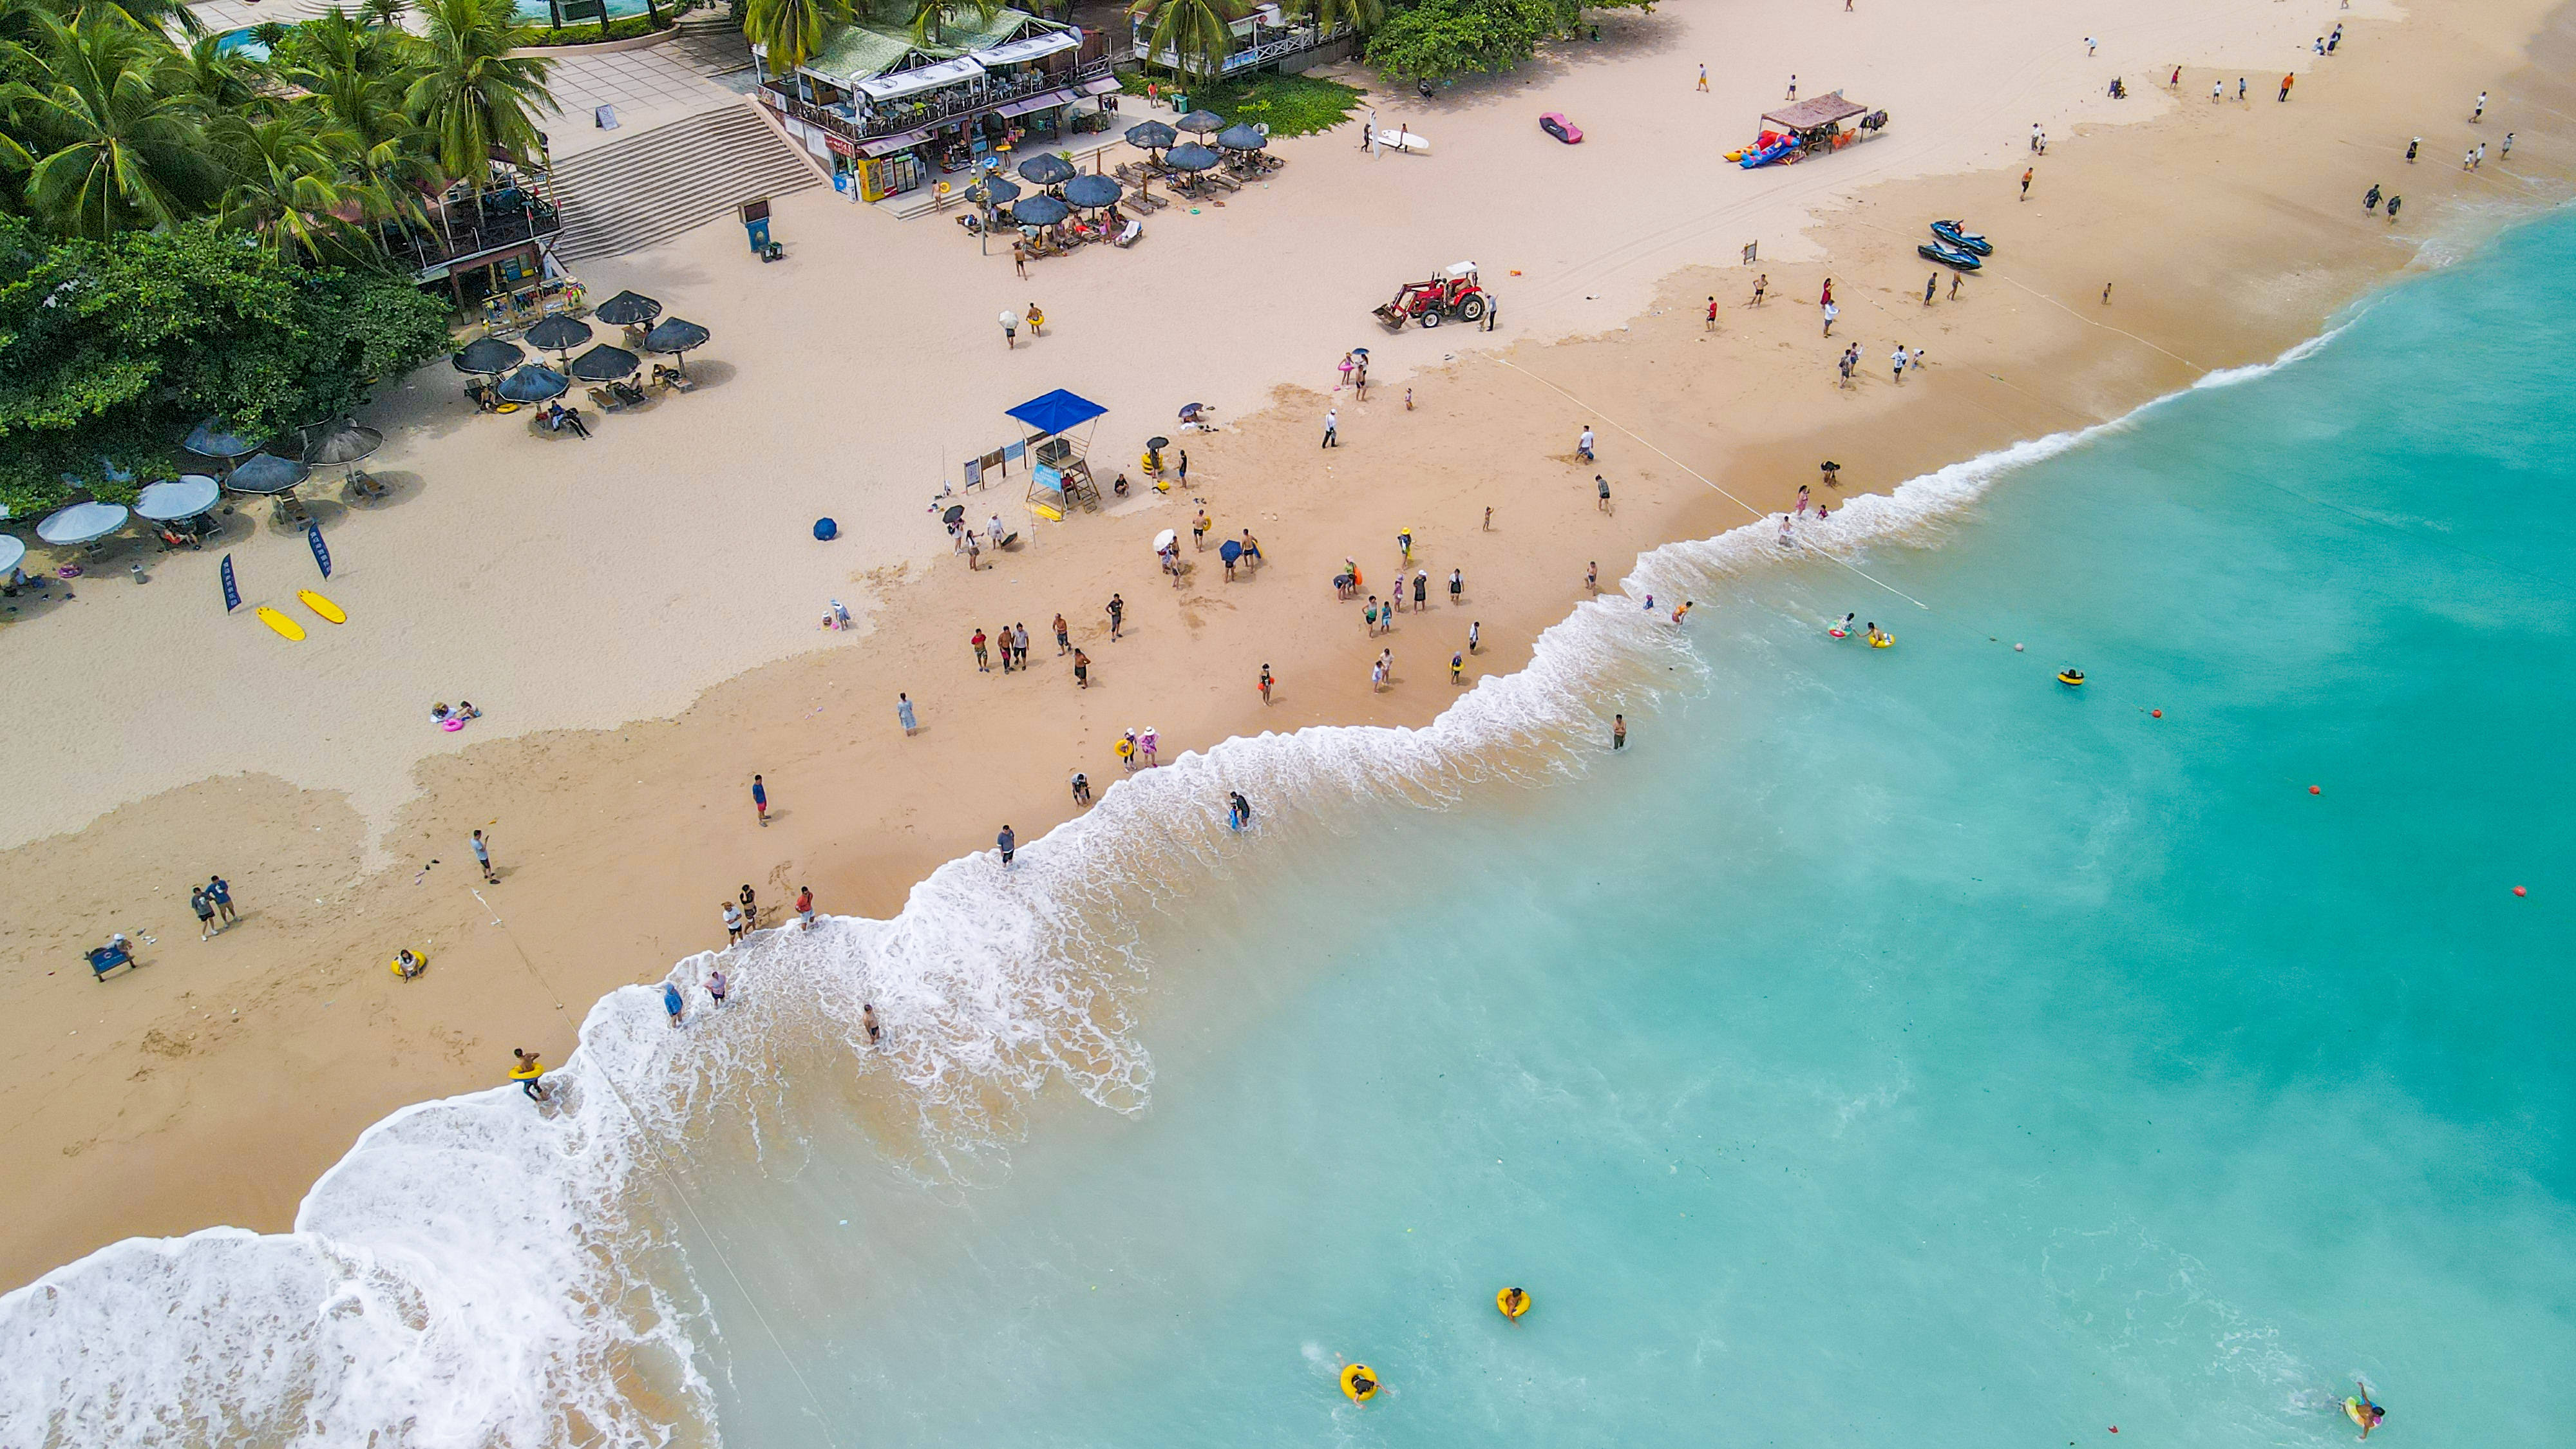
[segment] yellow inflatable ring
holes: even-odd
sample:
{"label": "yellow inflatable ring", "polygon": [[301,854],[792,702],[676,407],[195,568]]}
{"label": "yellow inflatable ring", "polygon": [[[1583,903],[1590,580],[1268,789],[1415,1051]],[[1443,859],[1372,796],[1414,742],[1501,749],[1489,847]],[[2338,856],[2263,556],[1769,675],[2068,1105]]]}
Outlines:
{"label": "yellow inflatable ring", "polygon": [[2060,672],[2057,676],[2058,682],[2071,687],[2080,687],[2085,681],[2085,677],[2080,670],[2069,669]]}
{"label": "yellow inflatable ring", "polygon": [[[399,977],[404,975],[403,963],[399,952],[389,963],[389,969]],[[413,955],[418,969],[425,970],[429,959],[426,953],[415,951]]]}
{"label": "yellow inflatable ring", "polygon": [[1355,1403],[1363,1403],[1377,1394],[1381,1386],[1373,1371],[1363,1364],[1354,1363],[1344,1369],[1340,1377],[1341,1390]]}
{"label": "yellow inflatable ring", "polygon": [[1870,640],[1871,647],[1881,649],[1891,647],[1896,640],[1892,634],[1883,634]]}
{"label": "yellow inflatable ring", "polygon": [[1507,1320],[1516,1320],[1528,1311],[1532,1300],[1525,1290],[1514,1287],[1507,1287],[1498,1291],[1495,1299],[1497,1308]]}

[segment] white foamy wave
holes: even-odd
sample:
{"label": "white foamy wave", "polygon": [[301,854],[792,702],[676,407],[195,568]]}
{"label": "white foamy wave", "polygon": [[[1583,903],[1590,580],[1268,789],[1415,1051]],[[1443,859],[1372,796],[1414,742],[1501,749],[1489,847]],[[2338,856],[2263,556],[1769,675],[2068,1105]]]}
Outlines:
{"label": "white foamy wave", "polygon": [[[670,1031],[655,987],[626,987],[596,1002],[544,1111],[506,1088],[414,1107],[380,1122],[308,1193],[292,1234],[261,1236],[230,1230],[115,1244],[0,1300],[0,1444],[527,1446],[720,1444],[704,1362],[714,1325],[697,1276],[716,1267],[680,1239],[693,1147],[712,1125],[747,1126],[762,1155],[792,1145],[796,1091],[822,1092],[790,1059],[821,1059],[839,1090],[876,1082],[896,1104],[878,1141],[897,1164],[941,1180],[1014,1135],[1026,1104],[1054,1081],[1115,1112],[1141,1109],[1154,1079],[1133,1015],[1148,924],[1206,881],[1349,829],[1395,801],[1435,809],[1491,783],[1535,783],[1581,769],[1607,747],[1608,717],[1702,674],[1670,605],[1785,564],[1862,569],[1873,548],[1932,546],[1998,479],[2129,423],[2124,419],[2015,445],[1850,502],[1779,545],[1777,517],[1642,555],[1618,594],[1585,603],[1540,636],[1526,669],[1483,679],[1425,728],[1327,727],[1233,739],[1110,783],[1094,808],[1025,846],[1007,870],[989,850],[939,866],[889,921],[837,918],[676,963],[693,1029]],[[701,984],[717,963],[734,979],[734,1005],[715,1014]],[[1249,837],[1229,829],[1224,801],[1239,789],[1260,813]],[[2317,343],[2203,385],[2239,380],[2304,357]],[[889,1034],[872,1047],[860,1022],[872,1003]]]}

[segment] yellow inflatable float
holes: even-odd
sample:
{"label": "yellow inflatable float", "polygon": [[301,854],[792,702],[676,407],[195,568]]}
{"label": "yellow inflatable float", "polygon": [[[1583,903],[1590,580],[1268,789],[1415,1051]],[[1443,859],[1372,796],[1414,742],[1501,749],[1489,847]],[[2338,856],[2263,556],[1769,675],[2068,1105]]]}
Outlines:
{"label": "yellow inflatable float", "polygon": [[389,963],[389,969],[400,978],[409,981],[425,971],[428,959],[425,952],[417,952],[405,947]]}
{"label": "yellow inflatable float", "polygon": [[1354,1363],[1346,1367],[1340,1375],[1340,1385],[1344,1393],[1355,1403],[1364,1403],[1379,1392],[1380,1383],[1370,1368],[1363,1364]]}
{"label": "yellow inflatable float", "polygon": [[1508,1320],[1516,1321],[1528,1311],[1531,1305],[1530,1294],[1518,1287],[1507,1287],[1497,1292],[1495,1301],[1498,1311]]}
{"label": "yellow inflatable float", "polygon": [[2069,687],[2079,687],[2086,681],[2082,670],[2070,668],[2060,672],[2057,676],[2058,682]]}

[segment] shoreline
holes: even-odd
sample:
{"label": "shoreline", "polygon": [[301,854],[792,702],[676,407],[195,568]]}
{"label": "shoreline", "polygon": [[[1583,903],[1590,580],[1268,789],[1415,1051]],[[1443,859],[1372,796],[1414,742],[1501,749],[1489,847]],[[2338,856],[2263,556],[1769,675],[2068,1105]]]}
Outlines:
{"label": "shoreline", "polygon": [[[1020,558],[1003,574],[1065,596],[1102,581],[1128,595],[1135,637],[1110,650],[1093,619],[1065,610],[1095,661],[1095,689],[1077,694],[1054,673],[1044,617],[951,567],[888,586],[864,648],[799,653],[710,688],[675,719],[544,733],[433,759],[382,841],[401,866],[342,882],[369,829],[349,803],[242,776],[198,783],[8,854],[30,897],[76,888],[66,868],[149,857],[180,796],[215,820],[260,807],[284,812],[305,852],[276,854],[267,900],[313,893],[319,912],[246,902],[249,923],[287,918],[294,959],[254,962],[261,929],[206,947],[205,961],[244,982],[154,1001],[123,991],[94,1026],[88,1002],[28,993],[36,1023],[118,1040],[49,1060],[14,1083],[19,1159],[64,1162],[62,1174],[29,1172],[16,1193],[12,1284],[126,1234],[172,1234],[220,1220],[273,1231],[358,1130],[404,1102],[493,1085],[511,1044],[538,1044],[557,1062],[592,998],[709,945],[714,908],[679,905],[682,885],[749,879],[776,905],[810,882],[829,913],[888,916],[930,868],[987,842],[1002,818],[1031,841],[1071,812],[1060,781],[1069,761],[1105,785],[1116,728],[1156,723],[1174,754],[1238,734],[1327,723],[1421,724],[1448,704],[1446,603],[1368,642],[1322,580],[1347,552],[1376,580],[1398,527],[1413,527],[1435,581],[1463,566],[1487,641],[1482,673],[1524,668],[1536,633],[1565,616],[1586,554],[1602,559],[1605,587],[1656,543],[1712,537],[1744,521],[1744,510],[1629,441],[1640,436],[1754,503],[1783,503],[1829,447],[1856,493],[2134,408],[2214,370],[2273,358],[2414,257],[2323,207],[2281,204],[2269,175],[2323,166],[2344,140],[2312,130],[2261,153],[2271,171],[2228,181],[2271,239],[2298,227],[2284,271],[2230,274],[2206,263],[2252,243],[2205,220],[2192,248],[2171,243],[2208,205],[2196,133],[2284,117],[2180,112],[2057,140],[2047,196],[2012,211],[1958,202],[1967,187],[2008,188],[2010,172],[1881,183],[1804,233],[1836,270],[1846,332],[1877,343],[1862,387],[1834,390],[1811,299],[1826,263],[1772,263],[1773,303],[1742,307],[1743,268],[1692,268],[1664,279],[1649,306],[1616,330],[1471,357],[1376,384],[1367,408],[1349,407],[1340,458],[1311,446],[1320,397],[1281,387],[1269,408],[1201,441],[1193,475],[1221,529],[1248,519],[1274,562],[1230,592],[1208,556],[1173,605],[1143,541],[1188,516],[1132,508]],[[1920,310],[1906,217],[1966,214],[2005,245],[2004,215],[2022,238],[1957,308]],[[1542,380],[1640,430],[1601,429],[1622,512],[1594,519],[1584,470],[1563,460],[1581,411]],[[1019,609],[1040,674],[983,680],[963,657],[963,634]],[[480,894],[452,889],[464,831],[501,819],[502,885]],[[1928,326],[1928,372],[1898,389],[1880,363],[1891,328]],[[431,945],[432,974],[391,996],[378,960],[396,939]],[[769,760],[778,828],[752,831],[734,778]],[[1486,468],[1381,483],[1412,441]],[[1250,702],[1249,661],[1274,647],[1283,688],[1268,711]],[[926,730],[907,744],[893,727],[892,693],[911,679]],[[1397,690],[1370,694],[1365,662],[1381,644],[1399,651]],[[2130,282],[2104,318],[2079,306],[2097,273]],[[1759,426],[1772,395],[1814,388],[1830,399]],[[2387,52],[2400,27],[2371,24],[2346,62]],[[2530,127],[2516,161],[2556,154],[2566,135]],[[1713,287],[1727,305],[1719,333],[1700,331],[1697,300]],[[2291,120],[2334,109],[2333,86],[2318,83]],[[1394,402],[1408,382],[1424,396],[1411,418]],[[411,883],[433,853],[441,892]],[[1469,525],[1490,500],[1500,533]],[[2363,114],[2392,96],[2345,97]],[[587,863],[579,889],[556,866]]]}

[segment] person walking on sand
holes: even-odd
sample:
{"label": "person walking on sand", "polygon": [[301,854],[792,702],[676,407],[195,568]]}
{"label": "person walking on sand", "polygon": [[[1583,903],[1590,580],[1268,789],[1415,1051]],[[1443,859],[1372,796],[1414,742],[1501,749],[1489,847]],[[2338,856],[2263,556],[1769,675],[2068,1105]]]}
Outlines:
{"label": "person walking on sand", "polygon": [[1064,616],[1060,613],[1053,618],[1053,631],[1058,644],[1060,657],[1070,652],[1069,627]]}
{"label": "person walking on sand", "polygon": [[1019,324],[1019,316],[1015,311],[1005,310],[998,314],[998,320],[1005,334],[1006,342],[1006,349],[1016,349],[1016,331]]}
{"label": "person walking on sand", "polygon": [[201,941],[209,939],[216,933],[213,905],[204,887],[194,887],[188,903],[201,923]]}
{"label": "person walking on sand", "polygon": [[2280,83],[2279,90],[2276,100],[2285,103],[2295,80],[2295,73],[2285,73]]}
{"label": "person walking on sand", "polygon": [[1001,863],[1006,867],[1012,864],[1016,848],[1016,837],[1011,827],[1006,823],[997,834],[996,841]]}
{"label": "person walking on sand", "polygon": [[1088,685],[1087,675],[1089,663],[1087,655],[1077,646],[1073,651],[1073,673],[1079,688],[1087,689]]}
{"label": "person walking on sand", "polygon": [[1702,62],[1698,68],[1697,90],[1702,93],[1708,93],[1710,90],[1707,66]]}
{"label": "person walking on sand", "polygon": [[2026,167],[2020,179],[2020,199],[2026,202],[2036,168]]}
{"label": "person walking on sand", "polygon": [[746,927],[738,902],[727,900],[722,903],[721,918],[727,930],[729,946],[739,941]]}
{"label": "person walking on sand", "polygon": [[1452,675],[1453,685],[1463,684],[1463,673],[1464,655],[1462,651],[1453,653],[1453,657],[1450,664]]}
{"label": "person walking on sand", "polygon": [[2088,35],[2083,39],[2087,49],[2087,55],[2089,59],[2095,54],[2096,48],[2095,38]]}
{"label": "person walking on sand", "polygon": [[1337,435],[1337,409],[1328,408],[1320,447],[1329,448],[1338,446]]}
{"label": "person walking on sand", "polygon": [[1758,308],[1763,304],[1767,288],[1767,273],[1758,274],[1753,293],[1752,305]]}
{"label": "person walking on sand", "polygon": [[1198,510],[1192,522],[1192,534],[1194,551],[1204,551],[1204,539],[1211,525],[1211,521],[1203,505]]}
{"label": "person walking on sand", "polygon": [[497,883],[497,874],[490,858],[489,842],[480,829],[471,833],[470,848],[487,883]]}
{"label": "person walking on sand", "polygon": [[2499,151],[2499,158],[2502,159],[2509,156],[2514,143],[2515,133],[2508,131],[2501,144]]}
{"label": "person walking on sand", "polygon": [[1597,507],[1599,511],[1606,513],[1610,512],[1611,490],[1603,475],[1596,475],[1596,482],[1598,497]]}
{"label": "person walking on sand", "polygon": [[1448,591],[1453,607],[1458,606],[1462,600],[1463,586],[1463,571],[1454,567],[1448,581]]}
{"label": "person walking on sand", "polygon": [[2402,196],[2392,194],[2388,200],[2386,208],[2387,218],[2393,225],[2396,221],[2402,201]]}
{"label": "person walking on sand", "polygon": [[1113,591],[1113,596],[1106,606],[1111,625],[1111,639],[1116,640],[1122,637],[1124,604],[1123,597]]}
{"label": "person walking on sand", "polygon": [[748,882],[740,887],[738,898],[744,917],[744,927],[746,934],[758,928],[759,914],[756,892]]}
{"label": "person walking on sand", "polygon": [[1427,570],[1417,570],[1413,582],[1413,600],[1414,608],[1417,613],[1422,612],[1426,607],[1428,587],[1428,577]]}
{"label": "person walking on sand", "polygon": [[1027,279],[1027,253],[1025,242],[1021,240],[1014,240],[1012,254],[1017,278]]}
{"label": "person walking on sand", "polygon": [[1481,626],[1480,621],[1471,621],[1470,629],[1467,638],[1467,653],[1474,654],[1479,651]]}
{"label": "person walking on sand", "polygon": [[2411,139],[2406,151],[2404,158],[2410,165],[2417,160],[2421,143],[2421,137],[2416,137]]}
{"label": "person walking on sand", "polygon": [[212,874],[205,888],[210,902],[216,910],[219,920],[219,929],[237,923],[238,918],[233,908],[228,883],[218,874]]}
{"label": "person walking on sand", "polygon": [[2113,283],[2106,281],[2101,298],[2102,305],[2110,305]]}
{"label": "person walking on sand", "polygon": [[2033,122],[2029,142],[2029,149],[2031,153],[2036,154],[2040,151],[2042,130],[2039,122]]}
{"label": "person walking on sand", "polygon": [[1710,332],[1714,332],[1718,314],[1718,303],[1713,294],[1708,297],[1707,302],[1704,330]]}
{"label": "person walking on sand", "polygon": [[1071,776],[1069,782],[1072,797],[1077,808],[1085,806],[1091,801],[1091,790],[1086,774],[1076,770]]}
{"label": "person walking on sand", "polygon": [[2481,123],[2483,114],[2488,98],[2487,92],[2481,91],[2477,98],[2470,121],[2473,124]]}
{"label": "person walking on sand", "polygon": [[1271,694],[1273,683],[1273,676],[1270,666],[1265,662],[1261,667],[1257,688],[1264,705],[1271,703]]}
{"label": "person walking on sand", "polygon": [[509,1076],[520,1084],[525,1095],[530,1101],[543,1102],[548,1101],[548,1094],[542,1082],[544,1067],[539,1056],[519,1048],[512,1048],[515,1065]]}
{"label": "person walking on sand", "polygon": [[1011,632],[1011,648],[1017,667],[1024,672],[1028,668],[1027,659],[1029,644],[1029,636],[1024,623],[1015,623]]}
{"label": "person walking on sand", "polygon": [[1939,279],[1939,272],[1934,272],[1928,276],[1922,304],[1927,307],[1933,305],[1937,290]]}
{"label": "person walking on sand", "polygon": [[1595,431],[1587,424],[1580,433],[1577,443],[1577,450],[1582,460],[1588,463],[1597,461],[1595,454]]}
{"label": "person walking on sand", "polygon": [[751,784],[751,795],[760,825],[765,827],[768,822],[768,812],[769,804],[764,782],[759,774],[754,774]]}
{"label": "person walking on sand", "polygon": [[1958,298],[1963,275],[1953,271],[1950,280],[1948,300],[1955,302]]}
{"label": "person walking on sand", "polygon": [[1784,99],[1791,102],[1796,101],[1798,78],[1793,72],[1789,78]]}
{"label": "person walking on sand", "polygon": [[1588,561],[1584,584],[1589,596],[1597,597],[1599,592],[1597,573],[1597,561]]}
{"label": "person walking on sand", "polygon": [[800,922],[800,928],[806,930],[813,929],[815,911],[811,886],[801,886],[794,905],[794,910]]}
{"label": "person walking on sand", "polygon": [[914,735],[918,728],[917,719],[914,706],[907,694],[899,692],[897,710],[899,722],[907,738]]}
{"label": "person walking on sand", "polygon": [[1822,306],[1823,328],[1822,336],[1830,337],[1831,329],[1838,317],[1839,310],[1837,305],[1829,301]]}
{"label": "person walking on sand", "polygon": [[1614,751],[1624,750],[1627,731],[1623,714],[1615,714],[1612,735]]}
{"label": "person walking on sand", "polygon": [[722,1010],[726,1005],[729,986],[726,978],[721,969],[712,969],[704,985],[715,1008]]}
{"label": "person walking on sand", "polygon": [[2246,77],[2240,76],[2237,87],[2237,93],[2236,98],[2240,104],[2247,100],[2248,88],[2248,81]]}
{"label": "person walking on sand", "polygon": [[2213,79],[2212,98],[2214,104],[2220,103],[2223,99],[2223,80]]}
{"label": "person walking on sand", "polygon": [[1897,383],[1901,384],[1909,356],[1900,342],[1891,355],[1893,380]]}
{"label": "person walking on sand", "polygon": [[2382,190],[2375,182],[2364,195],[2366,214],[2375,213],[2382,198]]}
{"label": "person walking on sand", "polygon": [[666,980],[663,995],[663,1001],[670,1025],[673,1029],[679,1029],[684,1025],[685,1000],[676,983]]}

